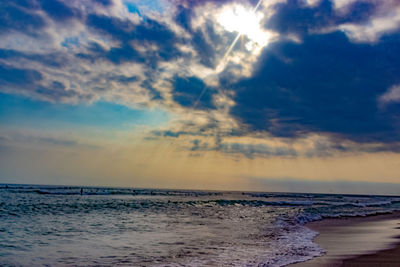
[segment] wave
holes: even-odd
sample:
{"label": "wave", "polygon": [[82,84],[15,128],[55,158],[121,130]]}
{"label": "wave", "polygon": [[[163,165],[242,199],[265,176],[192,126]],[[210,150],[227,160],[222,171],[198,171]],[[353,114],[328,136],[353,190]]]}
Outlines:
{"label": "wave", "polygon": [[[28,240],[36,236],[40,241],[44,232],[47,239],[56,242],[58,238],[49,239],[48,236],[56,237],[61,233],[72,236],[81,242],[84,234],[88,240],[97,235],[121,233],[121,237],[137,234],[139,240],[147,235],[158,235],[162,242],[157,244],[169,252],[162,258],[154,254],[154,243],[142,244],[125,240],[129,252],[145,248],[149,249],[139,255],[148,263],[158,261],[164,265],[173,265],[178,258],[193,259],[181,252],[188,251],[197,256],[194,261],[209,260],[206,255],[214,253],[213,260],[219,260],[215,265],[223,266],[232,263],[232,255],[238,255],[236,259],[239,266],[245,265],[247,260],[259,266],[281,266],[310,259],[324,252],[312,241],[317,233],[306,228],[306,223],[327,218],[366,216],[372,216],[400,210],[400,197],[362,196],[349,196],[317,194],[251,193],[178,190],[90,187],[0,185],[0,219],[5,222],[3,234],[15,239],[14,233],[27,233]],[[112,252],[123,257],[124,247],[118,247]],[[105,244],[103,254],[110,253],[110,245]],[[221,247],[226,246],[223,250],[207,249],[217,245]],[[37,220],[35,224],[26,227],[26,221]],[[44,219],[51,227],[40,228]],[[18,244],[24,247],[27,240],[22,238]],[[171,242],[171,236],[176,237],[179,242]],[[54,220],[47,221],[48,215]],[[124,237],[117,241],[124,242]],[[143,238],[143,242],[150,239]]]}
{"label": "wave", "polygon": [[188,190],[174,190],[152,189],[117,188],[90,187],[64,186],[43,186],[21,185],[0,185],[0,190],[5,190],[11,193],[30,193],[44,195],[131,195],[136,196],[134,195],[165,196],[203,196],[222,195],[221,192],[204,191]]}

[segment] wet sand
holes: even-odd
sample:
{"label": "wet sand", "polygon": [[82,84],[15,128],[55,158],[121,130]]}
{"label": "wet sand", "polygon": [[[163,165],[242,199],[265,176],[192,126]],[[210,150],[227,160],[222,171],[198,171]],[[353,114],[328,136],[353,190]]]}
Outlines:
{"label": "wet sand", "polygon": [[313,240],[326,251],[325,255],[318,257],[306,262],[294,264],[288,266],[299,267],[332,266],[396,266],[400,267],[400,212],[396,212],[392,214],[379,215],[366,217],[331,219],[327,219],[307,224],[306,226],[320,234]]}
{"label": "wet sand", "polygon": [[345,260],[343,262],[342,266],[349,267],[373,266],[394,267],[400,267],[400,246],[398,243],[395,248],[378,252],[374,254],[366,255],[361,256]]}

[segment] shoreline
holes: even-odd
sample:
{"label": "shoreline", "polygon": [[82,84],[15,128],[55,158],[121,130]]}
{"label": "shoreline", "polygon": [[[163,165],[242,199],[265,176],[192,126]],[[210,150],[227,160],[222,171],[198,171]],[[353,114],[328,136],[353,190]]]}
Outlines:
{"label": "shoreline", "polygon": [[392,213],[371,215],[367,216],[333,218],[329,218],[307,223],[306,227],[318,233],[312,241],[316,243],[326,251],[324,255],[316,257],[308,261],[296,263],[287,266],[292,267],[339,266],[400,266],[400,211],[395,211]]}

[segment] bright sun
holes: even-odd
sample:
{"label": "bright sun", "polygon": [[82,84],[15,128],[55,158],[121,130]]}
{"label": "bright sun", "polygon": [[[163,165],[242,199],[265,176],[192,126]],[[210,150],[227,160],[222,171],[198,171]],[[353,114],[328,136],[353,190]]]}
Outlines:
{"label": "bright sun", "polygon": [[248,9],[241,5],[232,5],[224,8],[219,15],[217,19],[218,23],[227,31],[232,32],[236,32],[249,38],[253,42],[260,46],[264,46],[268,44],[269,36],[268,32],[262,29],[260,23],[263,18],[263,14],[259,12],[255,12],[250,9]]}

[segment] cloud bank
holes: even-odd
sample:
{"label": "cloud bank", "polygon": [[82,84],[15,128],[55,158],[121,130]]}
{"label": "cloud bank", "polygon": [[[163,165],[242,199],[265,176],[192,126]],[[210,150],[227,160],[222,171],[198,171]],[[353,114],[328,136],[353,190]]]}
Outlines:
{"label": "cloud bank", "polygon": [[284,157],[332,155],[336,153],[374,153],[384,151],[398,152],[399,133],[400,33],[400,5],[398,1],[354,0],[287,0],[261,1],[259,7],[254,11],[258,1],[245,0],[231,1],[170,1],[100,0],[80,1],[42,0],[19,0],[0,3],[0,92],[53,103],[87,104],[105,101],[142,109],[164,109],[175,116],[169,125],[148,133],[148,139],[187,139],[182,148],[192,151],[218,151],[227,155],[240,154],[248,158],[263,156]]}

